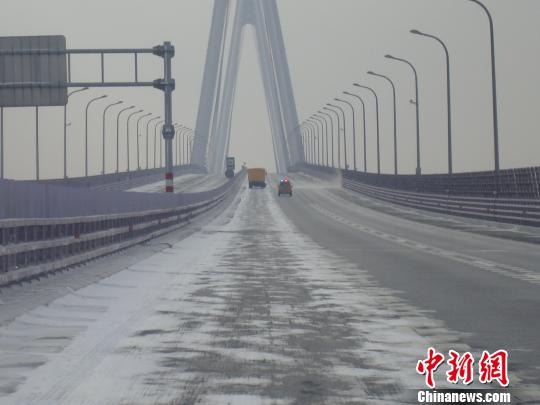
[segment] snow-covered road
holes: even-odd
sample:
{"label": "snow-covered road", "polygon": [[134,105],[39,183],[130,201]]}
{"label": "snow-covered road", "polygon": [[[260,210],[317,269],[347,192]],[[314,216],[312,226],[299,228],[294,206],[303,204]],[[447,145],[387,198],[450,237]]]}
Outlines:
{"label": "snow-covered road", "polygon": [[428,346],[436,345],[439,350],[469,350],[460,341],[460,336],[427,313],[406,303],[397,292],[378,285],[364,270],[324,249],[296,229],[285,217],[270,189],[241,191],[241,203],[235,207],[234,215],[223,215],[197,233],[109,277],[28,312],[0,328],[0,403],[25,404],[183,404],[395,403],[407,388],[420,388],[422,380],[414,371],[416,361],[424,357]]}

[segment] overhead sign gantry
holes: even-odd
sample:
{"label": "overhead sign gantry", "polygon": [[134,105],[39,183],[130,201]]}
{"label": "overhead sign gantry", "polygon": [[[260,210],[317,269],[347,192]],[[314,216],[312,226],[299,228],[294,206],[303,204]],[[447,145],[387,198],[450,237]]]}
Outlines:
{"label": "overhead sign gantry", "polygon": [[[0,37],[0,102],[1,116],[0,133],[1,165],[3,174],[4,151],[3,142],[3,107],[36,107],[36,119],[39,106],[60,106],[68,104],[67,89],[73,87],[152,87],[164,91],[164,123],[162,134],[165,141],[166,181],[166,192],[173,192],[173,160],[172,141],[176,133],[172,122],[172,93],[175,88],[175,81],[172,77],[172,59],[175,53],[173,45],[169,42],[150,48],[126,49],[66,49],[66,40],[64,36],[34,36],[30,37]],[[71,55],[84,55],[98,55],[101,60],[101,82],[71,82]],[[133,56],[134,76],[132,80],[117,82],[106,81],[105,56],[111,54],[127,54]],[[140,54],[152,54],[162,58],[164,62],[164,77],[150,82],[139,81],[138,72],[138,59]]]}

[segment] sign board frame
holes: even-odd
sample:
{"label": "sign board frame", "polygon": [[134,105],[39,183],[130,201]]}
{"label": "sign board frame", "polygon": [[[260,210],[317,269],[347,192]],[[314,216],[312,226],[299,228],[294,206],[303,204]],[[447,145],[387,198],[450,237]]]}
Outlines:
{"label": "sign board frame", "polygon": [[0,88],[0,107],[26,107],[49,106],[63,106],[67,104],[68,97],[67,80],[67,70],[66,38],[62,35],[47,36],[0,37],[0,83],[45,83],[50,84],[45,86],[37,86],[30,88],[17,87],[9,88]]}

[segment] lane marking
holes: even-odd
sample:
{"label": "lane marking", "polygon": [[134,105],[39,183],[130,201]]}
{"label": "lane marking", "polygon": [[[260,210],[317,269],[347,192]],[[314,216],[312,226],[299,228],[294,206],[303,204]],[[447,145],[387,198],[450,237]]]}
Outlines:
{"label": "lane marking", "polygon": [[323,215],[345,225],[349,226],[360,231],[377,237],[384,240],[419,251],[456,261],[476,268],[536,285],[540,285],[540,274],[536,272],[516,266],[506,265],[481,258],[417,242],[416,241],[395,236],[357,223],[353,223],[346,219],[316,204],[310,204],[314,209]]}

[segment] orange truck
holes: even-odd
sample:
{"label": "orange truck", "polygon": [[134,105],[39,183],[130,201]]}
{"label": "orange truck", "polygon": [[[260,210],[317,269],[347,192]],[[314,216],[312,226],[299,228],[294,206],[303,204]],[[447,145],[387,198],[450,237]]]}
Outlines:
{"label": "orange truck", "polygon": [[266,186],[266,170],[262,168],[251,168],[253,169],[248,169],[248,176],[249,188],[251,189],[255,187],[256,188],[265,188]]}

